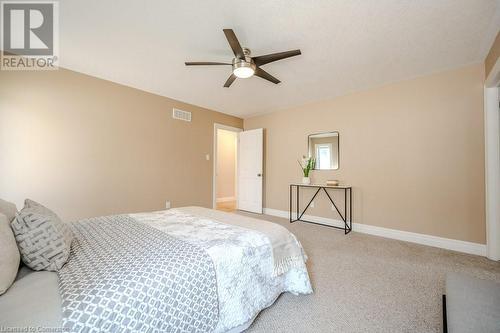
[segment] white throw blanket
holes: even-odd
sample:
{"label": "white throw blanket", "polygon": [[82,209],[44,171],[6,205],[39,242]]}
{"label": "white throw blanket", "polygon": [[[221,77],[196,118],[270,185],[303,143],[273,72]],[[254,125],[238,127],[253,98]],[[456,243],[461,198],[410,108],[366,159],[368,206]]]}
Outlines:
{"label": "white throw blanket", "polygon": [[[289,231],[282,227],[266,229],[272,222],[249,219],[240,215],[221,212],[195,207],[185,207],[155,212],[134,214],[130,216],[174,237],[197,245],[207,251],[215,266],[219,299],[219,323],[214,333],[229,332],[233,333],[240,332],[247,328],[261,310],[271,305],[282,292],[289,292],[296,295],[313,293],[304,260],[287,262],[286,258],[303,257],[301,245],[294,236],[288,237]],[[286,262],[282,265],[275,265],[274,246],[283,249],[275,252],[282,253],[276,262]],[[285,272],[280,275],[274,275],[279,270]]]}
{"label": "white throw blanket", "polygon": [[277,224],[240,215],[236,218],[233,214],[200,207],[192,206],[194,207],[183,207],[181,211],[207,219],[211,219],[221,223],[233,225],[253,230],[264,234],[269,240],[272,246],[273,251],[274,269],[274,276],[278,276],[287,272],[292,268],[302,267],[303,263],[307,261],[307,257],[300,243],[293,234],[285,228]]}

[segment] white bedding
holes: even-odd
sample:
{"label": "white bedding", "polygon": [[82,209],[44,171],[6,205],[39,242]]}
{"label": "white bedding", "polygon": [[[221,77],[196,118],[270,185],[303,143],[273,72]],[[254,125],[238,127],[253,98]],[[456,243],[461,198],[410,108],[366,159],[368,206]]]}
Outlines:
{"label": "white bedding", "polygon": [[[271,305],[281,293],[306,294],[313,293],[305,263],[305,255],[301,264],[296,263],[285,272],[277,276],[273,273],[273,248],[269,237],[263,232],[242,227],[242,223],[248,218],[233,214],[225,214],[224,223],[214,221],[213,210],[206,210],[208,218],[203,216],[203,209],[190,207],[150,213],[131,214],[130,216],[157,229],[204,248],[212,259],[216,270],[219,304],[219,322],[215,332],[239,332],[247,328],[261,310]],[[0,296],[0,327],[13,326],[24,327],[31,325],[49,327],[60,327],[60,299],[57,286],[57,272],[35,272],[17,281],[4,295]],[[42,289],[48,291],[40,297],[31,297],[35,284],[45,283]],[[26,309],[44,309],[31,321]],[[252,219],[253,224],[270,222]],[[233,219],[237,222],[235,226],[230,223]],[[300,243],[296,240],[297,245],[302,253]]]}
{"label": "white bedding", "polygon": [[[305,263],[305,255],[301,265],[296,265],[284,273],[278,276],[274,276],[273,250],[269,239],[264,233],[228,224],[228,219],[223,223],[214,220],[210,209],[205,213],[198,207],[187,207],[151,213],[143,213],[130,215],[135,219],[174,236],[202,247],[206,250],[214,262],[217,278],[219,302],[219,323],[215,332],[225,332],[241,325],[249,324],[261,310],[271,305],[282,292],[290,292],[294,294],[308,294],[313,293]],[[235,219],[244,218],[235,214],[220,213]],[[255,222],[266,223],[270,222],[251,219]],[[300,247],[300,242],[296,243],[292,245]],[[208,219],[200,214],[211,216]]]}

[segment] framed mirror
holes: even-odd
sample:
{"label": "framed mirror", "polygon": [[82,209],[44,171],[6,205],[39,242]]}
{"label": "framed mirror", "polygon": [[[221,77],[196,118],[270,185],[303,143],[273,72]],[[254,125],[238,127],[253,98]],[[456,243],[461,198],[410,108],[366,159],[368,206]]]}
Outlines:
{"label": "framed mirror", "polygon": [[315,158],[316,162],[315,166],[315,170],[335,170],[339,169],[339,133],[335,131],[336,132],[328,132],[322,133],[312,134],[308,136],[308,149],[309,157]]}

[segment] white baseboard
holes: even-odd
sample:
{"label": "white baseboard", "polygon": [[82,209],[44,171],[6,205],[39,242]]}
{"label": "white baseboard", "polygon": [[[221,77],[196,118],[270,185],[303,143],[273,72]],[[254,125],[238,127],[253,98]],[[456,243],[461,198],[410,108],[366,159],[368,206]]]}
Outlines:
{"label": "white baseboard", "polygon": [[216,202],[225,202],[234,201],[237,199],[234,196],[232,197],[224,197],[218,198],[217,197]]}
{"label": "white baseboard", "polygon": [[[486,256],[486,245],[458,240],[445,238],[429,235],[410,232],[387,228],[364,224],[352,223],[353,231],[382,237],[415,243],[430,246],[471,254],[482,256]],[[322,224],[343,227],[345,223],[341,220],[332,219],[309,215],[304,215],[302,218]],[[289,212],[285,211],[268,208],[264,208],[264,214],[285,218],[289,219]],[[296,218],[296,213],[292,213],[292,218]]]}

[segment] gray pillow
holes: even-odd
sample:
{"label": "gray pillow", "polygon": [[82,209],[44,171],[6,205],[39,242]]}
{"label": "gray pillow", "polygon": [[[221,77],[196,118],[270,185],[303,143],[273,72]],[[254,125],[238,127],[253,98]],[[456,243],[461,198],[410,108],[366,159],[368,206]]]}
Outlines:
{"label": "gray pillow", "polygon": [[54,213],[48,209],[41,204],[35,201],[28,198],[29,199],[25,199],[24,203],[24,207],[27,208],[37,207],[37,206],[45,208],[48,211],[52,213]]}
{"label": "gray pillow", "polygon": [[23,262],[29,267],[34,270],[40,270],[57,271],[66,263],[69,257],[71,244],[73,236],[69,226],[61,221],[56,214],[44,206],[30,200],[27,204],[16,216],[14,220],[11,224]]}
{"label": "gray pillow", "polygon": [[0,214],[4,214],[6,217],[9,223],[14,219],[17,212],[17,208],[15,204],[0,199]]}
{"label": "gray pillow", "polygon": [[38,211],[43,213],[49,215],[57,216],[54,212],[49,209],[41,204],[33,200],[29,199],[25,199],[24,204],[24,208],[38,208]]}
{"label": "gray pillow", "polygon": [[4,214],[0,214],[0,290],[0,296],[7,291],[14,281],[18,272],[20,261],[20,256],[14,236],[8,218]]}

